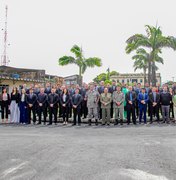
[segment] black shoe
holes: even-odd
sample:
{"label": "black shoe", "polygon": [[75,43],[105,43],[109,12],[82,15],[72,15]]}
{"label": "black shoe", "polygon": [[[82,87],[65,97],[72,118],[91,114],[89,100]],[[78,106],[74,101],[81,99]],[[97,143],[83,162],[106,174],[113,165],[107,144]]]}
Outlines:
{"label": "black shoe", "polygon": [[120,125],[123,125],[123,120],[121,120],[120,123]]}
{"label": "black shoe", "polygon": [[109,122],[107,125],[108,126],[110,126]]}
{"label": "black shoe", "polygon": [[41,122],[38,122],[37,125],[41,125]]}
{"label": "black shoe", "polygon": [[115,120],[115,121],[114,125],[118,125],[118,120]]}
{"label": "black shoe", "polygon": [[101,124],[101,126],[105,126],[105,124]]}
{"label": "black shoe", "polygon": [[48,123],[47,125],[50,126],[48,125],[52,125],[52,123]]}
{"label": "black shoe", "polygon": [[76,124],[72,124],[72,126],[76,126]]}
{"label": "black shoe", "polygon": [[89,118],[88,123],[88,125],[91,126],[91,120]]}
{"label": "black shoe", "polygon": [[95,120],[95,125],[98,126],[98,120]]}

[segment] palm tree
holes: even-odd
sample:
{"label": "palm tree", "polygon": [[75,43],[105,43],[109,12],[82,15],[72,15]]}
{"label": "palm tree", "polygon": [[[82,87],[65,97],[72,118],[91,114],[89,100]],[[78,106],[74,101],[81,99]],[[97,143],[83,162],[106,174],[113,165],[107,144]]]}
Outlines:
{"label": "palm tree", "polygon": [[137,49],[136,51],[136,55],[133,56],[132,59],[135,60],[133,65],[134,69],[135,72],[137,69],[143,69],[144,77],[144,84],[145,84],[147,80],[146,79],[146,75],[148,67],[148,63],[149,55],[146,51],[145,49]]}
{"label": "palm tree", "polygon": [[156,85],[156,76],[155,65],[156,59],[159,53],[161,53],[161,49],[164,48],[170,48],[174,50],[176,50],[176,38],[172,36],[163,36],[162,32],[160,28],[161,27],[155,27],[147,25],[146,26],[146,31],[147,35],[140,34],[136,34],[130,37],[126,42],[127,44],[126,49],[126,53],[128,54],[140,47],[148,48],[150,52],[149,54],[150,54],[148,62],[148,81],[150,85],[152,79],[152,85]]}
{"label": "palm tree", "polygon": [[81,86],[82,82],[82,76],[85,72],[88,67],[91,67],[92,68],[96,66],[98,67],[102,66],[102,63],[100,58],[96,57],[91,57],[86,59],[83,54],[82,48],[76,45],[74,45],[71,49],[70,51],[75,55],[75,57],[71,56],[64,56],[60,58],[59,59],[59,65],[64,66],[70,64],[74,64],[78,66],[79,68],[79,83]]}
{"label": "palm tree", "polygon": [[[147,77],[146,76],[148,67],[148,63],[150,56],[150,55],[145,49],[141,48],[140,48],[136,50],[136,55],[133,56],[132,59],[135,60],[133,67],[134,67],[134,71],[136,71],[138,69],[143,69],[144,77],[144,85],[147,81]],[[163,65],[163,60],[158,54],[155,58],[155,61],[158,63],[162,63]],[[153,68],[156,72],[159,69],[154,63],[154,68]]]}

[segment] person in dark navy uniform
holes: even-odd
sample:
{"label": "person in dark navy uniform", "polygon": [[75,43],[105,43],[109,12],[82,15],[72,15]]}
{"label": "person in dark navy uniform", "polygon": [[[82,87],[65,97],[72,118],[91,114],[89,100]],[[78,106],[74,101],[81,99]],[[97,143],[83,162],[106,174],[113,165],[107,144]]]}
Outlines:
{"label": "person in dark navy uniform", "polygon": [[130,118],[131,120],[131,115],[132,113],[132,118],[133,124],[137,125],[136,124],[136,120],[135,109],[136,100],[137,96],[136,98],[136,94],[133,90],[132,92],[132,88],[133,87],[129,86],[129,93],[128,91],[125,97],[125,98],[127,105],[127,124],[129,125],[131,121]]}
{"label": "person in dark navy uniform", "polygon": [[62,109],[63,119],[63,125],[67,125],[69,117],[69,110],[70,96],[67,88],[65,87],[62,92],[60,98],[60,105]]}
{"label": "person in dark navy uniform", "polygon": [[157,91],[157,89],[158,88],[154,87],[153,86],[152,91],[149,95],[149,99],[150,113],[150,122],[152,125],[153,121],[153,117],[154,115],[157,119],[158,124],[160,120],[159,114],[160,102],[160,95]]}
{"label": "person in dark navy uniform", "polygon": [[38,112],[39,120],[38,124],[41,124],[41,119],[43,113],[44,121],[44,126],[46,123],[46,119],[47,113],[46,115],[47,103],[47,94],[43,92],[46,90],[43,88],[41,88],[40,90],[40,94],[39,92],[37,102],[38,108]]}
{"label": "person in dark navy uniform", "polygon": [[31,111],[33,115],[33,124],[37,123],[36,122],[36,109],[37,95],[33,93],[33,89],[32,87],[29,91],[29,93],[26,97],[26,101],[28,109],[29,121],[29,125],[31,122]]}
{"label": "person in dark navy uniform", "polygon": [[79,92],[80,91],[78,87],[76,90],[75,88],[75,93],[72,97],[71,101],[73,109],[74,117],[73,122],[73,126],[77,125],[76,124],[76,119],[78,115],[78,125],[81,125],[81,109],[82,97],[79,93]]}
{"label": "person in dark navy uniform", "polygon": [[51,92],[48,96],[48,100],[47,100],[49,107],[49,124],[47,125],[52,125],[52,124],[53,114],[54,116],[54,122],[56,126],[57,124],[57,119],[58,107],[59,97],[57,93],[56,95],[56,89],[54,86],[51,90]]}
{"label": "person in dark navy uniform", "polygon": [[81,113],[84,119],[86,119],[88,114],[88,109],[87,104],[86,93],[88,92],[89,88],[90,87],[86,84],[85,83],[84,88],[82,88],[81,94],[83,99],[82,102],[81,109]]}

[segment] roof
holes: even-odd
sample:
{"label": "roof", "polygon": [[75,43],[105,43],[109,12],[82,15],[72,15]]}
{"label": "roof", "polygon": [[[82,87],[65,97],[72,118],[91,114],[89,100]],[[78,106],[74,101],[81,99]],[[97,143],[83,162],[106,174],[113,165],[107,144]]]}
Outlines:
{"label": "roof", "polygon": [[46,77],[59,78],[63,78],[63,77],[56,75],[45,74],[45,78]]}
{"label": "roof", "polygon": [[76,78],[80,76],[76,74],[74,75],[64,77],[64,79],[69,78]]}
{"label": "roof", "polygon": [[12,73],[17,72],[15,73],[22,72],[34,72],[45,71],[45,70],[31,69],[22,68],[18,68],[7,66],[0,66],[0,71],[4,71],[10,73]]}

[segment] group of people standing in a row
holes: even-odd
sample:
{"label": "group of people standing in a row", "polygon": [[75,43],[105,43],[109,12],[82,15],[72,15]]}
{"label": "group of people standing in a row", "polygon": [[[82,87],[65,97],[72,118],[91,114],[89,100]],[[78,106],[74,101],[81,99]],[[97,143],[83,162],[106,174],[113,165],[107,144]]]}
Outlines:
{"label": "group of people standing in a row", "polygon": [[46,123],[48,116],[49,118],[48,126],[53,123],[57,124],[58,120],[58,116],[63,119],[63,124],[66,125],[71,117],[73,117],[73,125],[81,125],[81,118],[88,118],[88,124],[91,125],[93,119],[95,120],[95,124],[98,125],[98,121],[102,119],[102,125],[110,125],[111,118],[115,119],[114,125],[121,124],[121,126],[126,119],[129,126],[132,117],[133,124],[136,124],[136,119],[139,119],[139,123],[147,123],[147,111],[150,118],[150,123],[153,123],[154,116],[159,124],[160,120],[160,111],[162,115],[162,123],[169,123],[172,118],[174,123],[176,119],[176,83],[170,88],[166,85],[154,87],[150,86],[146,83],[144,88],[142,88],[140,83],[129,86],[123,84],[119,87],[114,80],[111,85],[107,83],[106,87],[103,81],[99,85],[95,84],[84,84],[82,88],[78,85],[68,88],[65,85],[61,86],[59,85],[51,86],[48,82],[44,88],[37,84],[28,88],[24,84],[19,91],[15,86],[10,94],[8,93],[6,88],[4,88],[0,96],[2,123],[8,123],[8,116],[10,113],[10,122],[15,123],[30,124],[30,123],[37,124]]}

